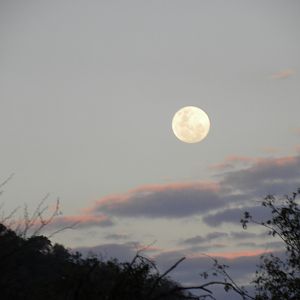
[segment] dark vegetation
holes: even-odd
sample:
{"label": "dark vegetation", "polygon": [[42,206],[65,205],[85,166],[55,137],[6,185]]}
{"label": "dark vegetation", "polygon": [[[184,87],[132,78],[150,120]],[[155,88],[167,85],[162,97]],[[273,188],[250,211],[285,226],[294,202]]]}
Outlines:
{"label": "dark vegetation", "polygon": [[279,199],[272,195],[268,195],[261,204],[271,210],[272,216],[269,220],[261,222],[256,221],[248,212],[244,212],[244,217],[241,221],[244,228],[246,229],[249,222],[263,226],[268,230],[269,235],[276,236],[280,238],[285,248],[285,252],[281,256],[273,254],[265,255],[261,256],[261,261],[256,272],[256,276],[254,281],[256,294],[255,300],[271,299],[274,300],[299,300],[300,298],[300,208],[297,199],[300,194],[300,188],[298,191]]}
{"label": "dark vegetation", "polygon": [[[259,222],[246,211],[241,222],[244,229],[252,223],[265,227],[271,236],[278,236],[282,241],[286,251],[278,256],[274,254],[267,254],[262,256],[254,280],[251,284],[255,286],[254,293],[250,295],[245,288],[238,286],[228,273],[228,267],[219,263],[216,259],[212,258],[212,272],[205,272],[201,274],[203,283],[193,287],[185,287],[170,279],[169,274],[185,258],[182,258],[162,274],[158,270],[154,262],[145,257],[139,251],[131,262],[122,263],[116,260],[103,261],[96,256],[82,257],[80,253],[74,253],[59,244],[52,244],[49,239],[39,233],[57,215],[58,205],[54,214],[47,219],[43,219],[41,205],[30,218],[25,212],[25,227],[17,226],[14,230],[8,221],[13,215],[1,219],[0,226],[0,299],[25,300],[46,300],[50,299],[63,300],[102,300],[154,300],[165,299],[169,300],[190,299],[215,299],[211,290],[212,286],[221,286],[227,291],[233,291],[240,295],[241,299],[270,300],[300,300],[300,211],[297,201],[300,191],[279,199],[269,194],[261,204],[271,210],[272,218],[263,222]],[[195,290],[204,294],[196,296],[190,292]],[[37,227],[33,225],[38,218],[41,225]],[[34,231],[28,235],[29,230],[35,227]]]}
{"label": "dark vegetation", "polygon": [[61,245],[53,245],[45,236],[34,236],[26,239],[19,236],[4,226],[0,224],[0,268],[1,272],[0,279],[1,299],[22,299],[26,300],[45,299],[119,299],[129,300],[142,299],[159,299],[159,295],[163,293],[169,295],[164,299],[193,299],[179,290],[173,290],[178,285],[168,279],[161,278],[152,263],[138,254],[131,263],[120,263],[116,260],[104,262],[95,257],[84,258],[78,253],[73,254]]}

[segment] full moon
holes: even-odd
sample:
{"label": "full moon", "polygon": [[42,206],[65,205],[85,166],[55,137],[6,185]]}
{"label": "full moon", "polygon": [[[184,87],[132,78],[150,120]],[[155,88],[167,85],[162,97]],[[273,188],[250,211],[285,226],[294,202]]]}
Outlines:
{"label": "full moon", "polygon": [[186,106],[177,111],[174,116],[172,122],[172,128],[175,135],[178,139],[186,143],[196,143],[202,141],[207,135],[209,131],[210,127],[210,121],[207,114],[204,111],[197,107],[191,106]]}

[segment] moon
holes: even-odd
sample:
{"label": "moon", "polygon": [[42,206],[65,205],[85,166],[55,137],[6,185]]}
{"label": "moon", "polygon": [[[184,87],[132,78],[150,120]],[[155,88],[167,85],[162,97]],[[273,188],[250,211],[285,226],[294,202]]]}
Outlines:
{"label": "moon", "polygon": [[202,141],[207,135],[209,131],[210,127],[210,121],[208,115],[204,111],[197,107],[193,106],[186,106],[177,111],[174,116],[172,122],[172,128],[174,133],[177,138],[183,142],[188,143],[196,143]]}

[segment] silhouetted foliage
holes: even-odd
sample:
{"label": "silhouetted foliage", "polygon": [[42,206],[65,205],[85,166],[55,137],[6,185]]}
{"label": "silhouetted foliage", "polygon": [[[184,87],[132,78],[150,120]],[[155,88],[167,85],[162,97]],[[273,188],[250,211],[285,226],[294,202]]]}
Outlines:
{"label": "silhouetted foliage", "polygon": [[[78,252],[73,252],[58,244],[52,244],[49,238],[60,231],[73,227],[75,223],[52,232],[48,237],[41,235],[42,230],[57,216],[61,214],[58,199],[54,208],[48,217],[44,217],[49,208],[45,203],[49,195],[45,196],[37,206],[31,215],[25,205],[22,218],[16,218],[16,214],[19,208],[14,209],[7,215],[3,212],[0,218],[0,299],[6,300],[46,300],[51,299],[60,300],[101,300],[142,300],[167,299],[171,300],[192,299],[200,299],[187,291],[181,290],[181,286],[167,276],[184,258],[182,258],[161,275],[154,262],[141,255],[141,250],[137,253],[131,262],[120,263],[116,258],[105,262],[95,256],[84,257]],[[0,185],[0,189],[11,179],[12,175]],[[1,210],[4,205],[0,205]]]}
{"label": "silhouetted foliage", "polygon": [[[298,204],[300,193],[300,188],[290,196],[286,195],[282,198],[275,197],[274,195],[269,195],[264,198],[262,202],[262,206],[269,209],[271,214],[271,218],[264,221],[257,221],[248,211],[244,212],[244,216],[241,220],[243,228],[246,230],[250,222],[264,227],[268,230],[268,234],[274,237],[279,237],[282,242],[286,253],[280,252],[276,254],[272,253],[262,255],[260,263],[256,272],[254,281],[248,284],[255,286],[254,295],[252,295],[243,287],[238,285],[230,275],[227,270],[229,266],[219,263],[217,259],[210,257],[213,261],[212,269],[201,273],[202,278],[207,280],[208,278],[222,276],[223,280],[219,281],[215,280],[210,281],[201,285],[200,288],[205,288],[209,293],[208,287],[220,285],[223,286],[226,292],[233,291],[240,295],[242,299],[263,300],[300,300],[300,209]],[[194,287],[186,287],[191,291]],[[199,288],[196,285],[195,289]]]}
{"label": "silhouetted foliage", "polygon": [[103,299],[112,300],[158,299],[165,295],[164,299],[176,300],[183,299],[195,299],[190,294],[180,290],[179,285],[166,277],[167,273],[160,275],[154,263],[138,253],[131,262],[121,263],[116,260],[102,261],[95,257],[84,258],[78,253],[72,253],[59,244],[52,245],[49,239],[43,236],[34,236],[27,238],[18,235],[13,231],[0,224],[0,283],[1,299],[32,300],[39,299],[81,299]]}
{"label": "silhouetted foliage", "polygon": [[244,213],[244,217],[241,222],[245,230],[250,222],[261,225],[268,229],[269,235],[279,237],[282,241],[286,251],[282,255],[266,254],[261,256],[261,261],[259,268],[256,272],[256,277],[254,281],[257,295],[256,300],[263,300],[268,299],[277,300],[299,300],[300,298],[300,209],[297,201],[300,194],[300,189],[291,196],[287,195],[282,198],[278,198],[270,194],[264,198],[262,205],[271,210],[272,218],[262,222],[256,220],[247,212]]}

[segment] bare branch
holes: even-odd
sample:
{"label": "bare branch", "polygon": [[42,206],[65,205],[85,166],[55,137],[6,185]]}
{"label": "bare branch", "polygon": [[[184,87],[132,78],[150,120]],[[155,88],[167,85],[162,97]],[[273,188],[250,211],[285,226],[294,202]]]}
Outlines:
{"label": "bare branch", "polygon": [[149,298],[152,295],[155,289],[158,285],[161,280],[174,269],[184,260],[187,258],[185,257],[183,257],[180,259],[166,271],[156,279],[153,285],[148,294]]}
{"label": "bare branch", "polygon": [[60,232],[65,230],[68,229],[74,229],[74,227],[80,223],[79,221],[77,222],[75,222],[70,225],[65,226],[55,231],[48,235],[47,236],[48,238],[52,238],[52,237]]}
{"label": "bare branch", "polygon": [[13,178],[14,174],[13,172],[12,175],[11,173],[7,179],[6,179],[1,183],[0,184],[0,188],[1,188],[5,185]]}

